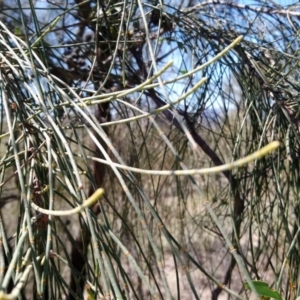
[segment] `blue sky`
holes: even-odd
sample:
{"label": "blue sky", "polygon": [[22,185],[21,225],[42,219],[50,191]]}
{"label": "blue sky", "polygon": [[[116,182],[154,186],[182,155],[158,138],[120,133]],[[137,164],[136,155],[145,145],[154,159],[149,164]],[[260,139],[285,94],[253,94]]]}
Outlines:
{"label": "blue sky", "polygon": [[280,5],[290,5],[295,3],[299,3],[299,1],[291,0],[275,0],[274,2],[278,3]]}
{"label": "blue sky", "polygon": [[[171,54],[171,55],[167,57],[165,63],[173,59],[174,63],[173,67],[163,76],[163,79],[174,77],[175,73],[189,71],[193,66],[193,62],[191,59],[191,52],[185,52],[183,48],[181,49],[176,42],[172,43],[168,43],[167,40],[164,44],[163,52],[167,50],[165,49],[173,47],[178,49]],[[36,0],[36,6],[40,8],[37,11],[37,16],[39,20],[43,25],[48,24],[54,19],[56,15],[62,12],[58,9],[54,10],[44,9],[50,6],[49,2],[45,0]],[[57,31],[53,31],[44,38],[52,45],[58,45],[70,40],[70,36],[66,35],[62,35]],[[171,84],[169,87],[172,91],[169,95],[172,100],[176,100],[177,97],[181,95],[185,89],[186,79],[180,82],[176,82],[173,86]],[[281,5],[285,6],[293,4],[299,4],[300,7],[299,1],[293,0],[265,0],[266,5],[271,2]],[[58,27],[61,26],[63,21],[69,24],[76,22],[75,21],[70,14],[67,20],[62,18],[57,25]],[[255,4],[259,1],[251,0],[237,0],[237,2],[252,5],[250,4]],[[56,50],[58,56],[61,56],[65,48],[63,48]],[[194,81],[201,79],[202,73],[195,75]],[[74,39],[76,36],[76,30],[72,28],[72,34],[74,34]],[[12,5],[10,0],[4,0],[4,4],[5,3]],[[35,30],[34,25],[32,23],[32,27],[33,33]],[[72,6],[73,1],[69,1],[69,5]],[[28,15],[30,12],[28,9],[27,11]],[[200,2],[203,0],[197,0]]]}

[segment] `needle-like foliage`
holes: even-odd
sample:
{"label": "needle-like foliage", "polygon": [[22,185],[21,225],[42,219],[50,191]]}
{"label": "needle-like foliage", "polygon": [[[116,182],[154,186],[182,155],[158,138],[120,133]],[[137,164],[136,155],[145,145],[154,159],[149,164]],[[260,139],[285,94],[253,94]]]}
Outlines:
{"label": "needle-like foliage", "polygon": [[0,207],[0,299],[223,299],[230,296],[237,299],[249,299],[253,294],[272,297],[295,299],[299,296],[299,179],[300,112],[299,97],[299,4],[283,7],[271,1],[257,0],[248,5],[238,1],[209,0],[205,1],[73,1],[4,1],[0,2]]}

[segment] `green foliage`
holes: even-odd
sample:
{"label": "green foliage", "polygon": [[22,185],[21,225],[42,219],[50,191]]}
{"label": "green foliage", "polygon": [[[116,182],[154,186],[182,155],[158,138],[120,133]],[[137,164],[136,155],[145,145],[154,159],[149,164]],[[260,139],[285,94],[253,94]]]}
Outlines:
{"label": "green foliage", "polygon": [[286,300],[299,298],[300,234],[299,221],[300,128],[299,107],[299,4],[289,7],[280,7],[271,1],[256,1],[255,6],[231,1],[201,1],[195,4],[136,1],[64,1],[58,2],[42,1],[48,8],[30,0],[23,3],[2,1],[0,19],[0,207],[0,298],[77,299],[218,299],[227,294],[236,299],[248,299],[250,289],[265,297],[281,299],[278,291],[284,291]]}
{"label": "green foliage", "polygon": [[[262,299],[266,300],[271,299],[282,300],[282,298],[279,292],[270,288],[266,282],[262,281],[252,281],[253,286],[254,286],[257,293],[261,296],[262,296]],[[244,284],[246,289],[251,290],[250,286],[247,282]]]}

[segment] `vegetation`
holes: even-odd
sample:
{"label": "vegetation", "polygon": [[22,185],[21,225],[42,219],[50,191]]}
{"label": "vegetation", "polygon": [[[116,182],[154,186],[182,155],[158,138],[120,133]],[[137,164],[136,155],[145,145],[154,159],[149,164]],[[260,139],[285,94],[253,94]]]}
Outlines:
{"label": "vegetation", "polygon": [[0,2],[0,90],[1,94],[0,179],[1,216],[0,221],[0,299],[250,299],[257,296],[267,299],[296,299],[300,292],[299,182],[300,178],[299,145],[300,118],[299,113],[299,3],[284,7],[270,1],[257,0],[248,5],[220,0],[195,2],[121,1],[15,1]]}

